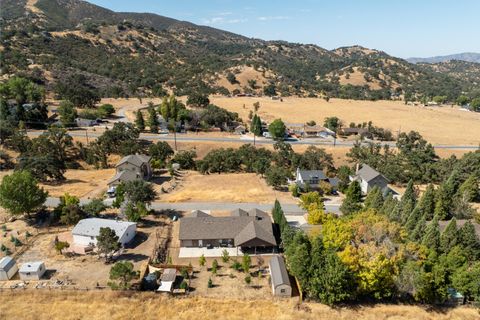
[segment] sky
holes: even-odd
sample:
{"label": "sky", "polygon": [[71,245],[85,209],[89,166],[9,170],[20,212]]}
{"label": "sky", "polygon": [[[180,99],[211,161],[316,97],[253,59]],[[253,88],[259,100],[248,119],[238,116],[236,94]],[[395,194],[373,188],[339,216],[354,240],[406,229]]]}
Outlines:
{"label": "sky", "polygon": [[90,2],[115,11],[134,12],[149,12],[201,25],[205,25],[251,37],[267,40],[283,40],[296,43],[315,44],[327,49],[332,49],[344,46],[357,45],[380,50],[401,58],[437,56],[465,52],[480,52],[480,0],[289,0],[119,0],[88,0]]}

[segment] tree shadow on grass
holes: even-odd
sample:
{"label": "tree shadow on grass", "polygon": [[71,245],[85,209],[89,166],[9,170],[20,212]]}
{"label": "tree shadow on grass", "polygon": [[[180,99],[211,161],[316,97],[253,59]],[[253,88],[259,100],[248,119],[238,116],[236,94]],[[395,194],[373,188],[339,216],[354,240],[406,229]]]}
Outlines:
{"label": "tree shadow on grass", "polygon": [[143,254],[131,253],[127,253],[120,255],[117,260],[117,261],[126,260],[136,262],[142,261],[148,259],[148,256]]}

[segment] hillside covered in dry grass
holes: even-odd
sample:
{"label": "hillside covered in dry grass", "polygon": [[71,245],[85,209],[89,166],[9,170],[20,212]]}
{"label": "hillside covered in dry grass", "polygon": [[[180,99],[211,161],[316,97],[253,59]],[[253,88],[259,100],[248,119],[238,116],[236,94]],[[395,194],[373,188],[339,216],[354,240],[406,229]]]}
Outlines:
{"label": "hillside covered in dry grass", "polygon": [[[166,91],[174,91],[178,96],[193,93],[260,93],[307,96],[323,96],[359,99],[429,99],[435,96],[447,96],[452,102],[463,92],[470,92],[479,88],[478,82],[469,81],[444,68],[412,64],[402,59],[393,57],[381,51],[355,46],[335,49],[330,51],[314,45],[252,39],[224,31],[148,13],[118,13],[83,1],[71,0],[1,0],[2,55],[4,62],[2,66],[7,74],[24,74],[38,82],[47,84],[47,89],[52,89],[57,82],[64,82],[70,75],[81,74],[87,78],[89,85],[98,90],[102,96],[162,95]],[[476,64],[461,67],[464,73],[475,74]]]}
{"label": "hillside covered in dry grass", "polygon": [[50,291],[40,292],[5,292],[1,293],[0,318],[5,319],[89,319],[189,319],[276,319],[280,320],[295,319],[348,319],[363,320],[372,319],[379,320],[386,319],[405,320],[409,319],[428,320],[474,320],[480,317],[478,309],[463,307],[451,309],[429,309],[418,306],[377,304],[373,306],[341,307],[334,309],[321,304],[307,303],[298,308],[294,300],[274,300],[270,299],[251,301],[246,300],[214,299],[196,297],[175,299],[156,294],[123,294],[111,292],[100,292],[90,293]]}

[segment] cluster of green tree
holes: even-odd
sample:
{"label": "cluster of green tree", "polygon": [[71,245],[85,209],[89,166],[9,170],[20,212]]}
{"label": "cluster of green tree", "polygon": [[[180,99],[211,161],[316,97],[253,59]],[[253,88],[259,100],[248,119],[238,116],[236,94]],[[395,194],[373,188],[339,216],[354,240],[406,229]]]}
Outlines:
{"label": "cluster of green tree", "polygon": [[21,77],[13,77],[0,84],[0,129],[3,134],[4,131],[6,135],[18,126],[34,128],[44,128],[48,118],[47,109],[44,102],[45,94],[45,88],[28,79]]}
{"label": "cluster of green tree", "polygon": [[418,132],[412,131],[408,133],[401,133],[398,138],[396,143],[397,151],[392,150],[388,145],[382,145],[379,143],[370,143],[367,145],[355,144],[347,155],[352,162],[361,163],[365,163],[381,172],[392,182],[401,182],[405,183],[412,179],[417,183],[439,182],[446,178],[448,171],[456,167],[460,169],[463,164],[467,167],[461,171],[463,172],[467,170],[478,171],[478,153],[468,153],[460,159],[453,157],[441,160],[435,153],[433,146],[425,140],[422,137]]}
{"label": "cluster of green tree", "polygon": [[56,84],[55,91],[59,98],[65,100],[69,101],[74,104],[75,107],[82,108],[93,108],[100,101],[100,97],[96,89],[92,86],[88,84],[86,77],[81,74],[74,74],[63,81]]}
{"label": "cluster of green tree", "polygon": [[103,104],[96,108],[91,108],[82,110],[78,112],[78,117],[80,118],[93,120],[111,117],[115,112],[115,111],[114,107],[110,104]]}
{"label": "cluster of green tree", "polygon": [[[191,130],[208,129],[216,127],[222,130],[228,130],[232,125],[240,120],[237,113],[230,112],[213,104],[202,105],[201,109],[193,110],[187,109],[184,104],[179,101],[173,95],[169,97],[165,97],[160,105],[156,106],[149,104],[148,111],[148,117],[146,121],[141,111],[137,111],[135,123],[137,128],[142,132],[147,127],[154,133],[158,133],[159,129],[159,124],[158,115],[160,114],[168,124],[170,130],[176,132],[180,130],[182,126]],[[194,105],[192,101],[186,104]],[[195,105],[199,107],[200,105]]]}
{"label": "cluster of green tree", "polygon": [[[298,279],[302,291],[310,298],[329,304],[353,300],[410,300],[433,304],[445,302],[449,297],[449,289],[453,288],[463,294],[467,301],[480,299],[480,263],[479,259],[480,243],[472,223],[467,221],[461,228],[457,228],[454,218],[441,233],[436,219],[428,223],[424,230],[420,232],[410,229],[405,225],[389,219],[389,214],[392,210],[392,198],[378,200],[377,196],[370,196],[364,207],[349,215],[339,218],[328,215],[323,223],[321,235],[308,236],[302,231],[293,229],[287,224],[279,205],[275,205],[272,213],[275,223],[279,226],[282,244],[290,273]],[[405,207],[411,205],[408,194],[400,203]]]}
{"label": "cluster of green tree", "polygon": [[31,139],[26,136],[25,130],[14,129],[12,134],[5,137],[4,144],[9,148],[20,153],[15,170],[28,170],[34,177],[40,181],[56,181],[65,179],[63,175],[68,166],[72,167],[75,166],[75,152],[71,136],[62,128],[55,127],[51,127],[38,137]]}
{"label": "cluster of green tree", "polygon": [[137,222],[149,213],[147,206],[156,198],[156,192],[153,188],[152,184],[143,180],[134,180],[136,181],[123,182],[116,187],[115,193],[116,197],[113,206],[116,207],[121,208],[123,212],[129,221]]}
{"label": "cluster of green tree", "polygon": [[295,153],[290,144],[279,141],[275,143],[273,152],[263,148],[257,148],[249,144],[242,145],[239,149],[234,149],[230,148],[226,149],[221,148],[210,151],[203,159],[198,161],[196,166],[199,171],[205,174],[213,173],[236,172],[253,172],[265,176],[266,182],[276,188],[280,188],[286,185],[287,179],[292,177],[294,171],[298,167],[309,170],[324,170],[329,173],[333,173],[335,169],[332,156],[323,149],[311,146],[302,154]]}
{"label": "cluster of green tree", "polygon": [[355,124],[357,123],[352,122],[349,124],[349,128],[360,128],[365,129],[368,131],[366,133],[362,134],[362,138],[364,137],[371,138],[375,138],[382,141],[393,141],[395,140],[391,130],[380,127],[374,126],[372,121],[368,121],[370,122],[366,122]]}
{"label": "cluster of green tree", "polygon": [[65,225],[75,225],[81,220],[88,217],[95,217],[99,216],[99,214],[107,209],[107,207],[103,202],[103,200],[98,198],[92,199],[89,203],[81,206],[79,198],[66,193],[60,197],[60,202],[57,206],[53,211],[52,216],[50,223],[59,222]]}

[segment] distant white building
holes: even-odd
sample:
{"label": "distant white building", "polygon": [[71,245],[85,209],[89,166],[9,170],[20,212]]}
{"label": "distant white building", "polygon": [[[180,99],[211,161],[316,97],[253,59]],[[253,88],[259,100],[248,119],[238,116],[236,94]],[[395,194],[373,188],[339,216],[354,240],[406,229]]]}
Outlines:
{"label": "distant white building", "polygon": [[19,275],[21,280],[40,280],[46,271],[45,265],[43,261],[38,261],[36,262],[27,262],[21,265],[20,269],[19,270]]}
{"label": "distant white building", "polygon": [[0,281],[7,281],[13,277],[16,273],[18,271],[18,267],[15,261],[15,260],[10,257],[7,256],[0,259]]}
{"label": "distant white building", "polygon": [[74,245],[87,247],[88,246],[95,246],[97,242],[97,236],[99,236],[101,228],[109,228],[113,230],[119,238],[119,242],[122,246],[130,242],[136,236],[136,223],[132,222],[119,221],[107,219],[95,218],[87,218],[79,221],[72,231]]}

